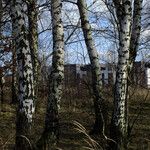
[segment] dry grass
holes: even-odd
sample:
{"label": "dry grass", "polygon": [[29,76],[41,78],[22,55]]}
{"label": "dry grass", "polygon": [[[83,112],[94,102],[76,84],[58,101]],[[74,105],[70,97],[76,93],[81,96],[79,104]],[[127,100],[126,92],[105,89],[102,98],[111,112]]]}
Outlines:
{"label": "dry grass", "polygon": [[96,141],[88,134],[86,129],[84,128],[86,127],[82,127],[84,126],[79,123],[80,122],[74,121],[73,123],[75,126],[75,130],[78,132],[83,134],[84,135],[84,139],[85,143],[89,146],[83,146],[83,149],[94,150],[102,150],[103,149],[97,141]]}
{"label": "dry grass", "polygon": [[[63,97],[61,104],[60,115],[60,140],[58,144],[58,147],[63,150],[82,150],[86,149],[93,150],[100,150],[104,147],[104,143],[103,139],[99,138],[95,138],[88,135],[89,132],[94,122],[94,114],[93,103],[90,97],[85,94],[84,98],[79,97],[74,95],[78,92],[74,94],[68,94],[67,97]],[[128,150],[150,150],[150,121],[149,117],[150,113],[150,94],[148,90],[134,88],[130,89],[129,110],[130,115],[129,118],[130,125],[134,124],[129,141]],[[3,105],[3,112],[0,113],[0,149],[5,150],[12,150],[15,142],[15,111],[16,109],[14,105],[9,105],[9,96],[7,96],[6,104]],[[42,132],[44,124],[46,102],[47,98],[45,95],[41,95],[38,102],[37,106],[37,110],[35,115],[33,135],[33,142],[38,140]],[[110,116],[111,118],[112,104],[112,93],[110,92],[104,91],[108,101],[108,107]],[[109,129],[105,129],[106,131]]]}

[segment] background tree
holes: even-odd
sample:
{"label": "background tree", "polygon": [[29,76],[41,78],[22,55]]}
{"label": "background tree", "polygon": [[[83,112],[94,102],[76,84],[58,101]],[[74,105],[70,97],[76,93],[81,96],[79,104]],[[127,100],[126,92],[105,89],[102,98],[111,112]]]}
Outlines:
{"label": "background tree", "polygon": [[4,102],[4,85],[5,81],[4,76],[4,70],[2,67],[0,70],[0,110],[1,112],[3,107],[2,106]]}
{"label": "background tree", "polygon": [[129,73],[131,73],[133,66],[134,63],[137,55],[139,44],[140,37],[141,27],[141,18],[142,4],[143,0],[134,0],[134,3],[133,8],[134,6],[132,21],[131,39],[130,44],[130,57],[129,61],[130,65],[129,69]]}

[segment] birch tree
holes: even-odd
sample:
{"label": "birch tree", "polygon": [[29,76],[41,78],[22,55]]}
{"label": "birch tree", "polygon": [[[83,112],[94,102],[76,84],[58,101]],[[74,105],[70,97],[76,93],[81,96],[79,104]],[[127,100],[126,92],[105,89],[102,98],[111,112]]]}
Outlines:
{"label": "birch tree", "polygon": [[[11,86],[12,90],[11,88],[12,92],[12,102],[10,103],[15,104],[17,103],[17,87],[16,89],[17,83],[17,71],[16,64],[17,66],[16,61],[16,55],[15,42],[13,38],[12,43],[12,47],[11,45],[12,53],[12,88]],[[12,30],[12,32],[12,37],[14,34]],[[13,27],[12,28],[13,30]]]}
{"label": "birch tree", "polygon": [[2,30],[2,21],[3,11],[2,0],[0,0],[0,9],[1,7],[0,14],[0,40],[2,40],[2,36],[1,38],[2,32],[1,33]]}
{"label": "birch tree", "polygon": [[114,107],[111,125],[111,136],[114,140],[113,144],[111,145],[110,149],[117,150],[122,150],[127,149],[127,127],[128,123],[127,108],[127,103],[128,79],[129,58],[131,30],[131,12],[132,14],[131,0],[123,0],[117,1],[119,0],[113,0],[116,11],[117,18],[118,24],[119,43],[118,58],[118,62],[116,75],[116,79],[114,95]]}
{"label": "birch tree", "polygon": [[[114,5],[115,5],[119,30],[119,57],[117,71],[116,82],[115,87],[114,108],[114,112],[112,120],[112,125],[111,134],[112,138],[119,144],[113,144],[114,147],[111,148],[116,149],[127,149],[127,135],[129,135],[130,129],[128,125],[128,109],[127,102],[128,92],[127,94],[128,86],[128,81],[126,80],[130,79],[133,66],[135,59],[136,58],[139,44],[139,40],[141,27],[141,18],[142,0],[135,0],[133,4],[133,15],[131,15],[131,10],[132,12],[131,6],[131,2],[127,1],[122,1],[122,3],[120,2],[114,1]],[[132,27],[130,27],[131,25],[131,21],[132,23]]]}
{"label": "birch tree", "polygon": [[51,149],[55,149],[56,144],[58,139],[59,129],[59,113],[58,113],[60,98],[61,100],[62,90],[62,83],[64,76],[64,35],[62,22],[61,17],[61,9],[62,3],[61,5],[61,0],[51,0],[51,8],[52,24],[53,44],[53,52],[52,65],[51,72],[49,76],[49,92],[47,108],[46,114],[45,125],[44,131],[42,136],[40,140],[38,145],[39,149],[47,150]]}
{"label": "birch tree", "polygon": [[[0,97],[0,112],[2,108],[1,109],[3,101],[3,70],[1,67],[0,72],[0,92],[1,90]],[[3,13],[2,4],[2,0],[0,0],[0,9],[1,7],[0,14],[0,44],[1,44],[2,36],[2,19]],[[1,45],[0,45],[0,46],[1,46]]]}
{"label": "birch tree", "polygon": [[93,130],[93,133],[98,133],[96,134],[102,133],[103,129],[104,122],[104,118],[103,117],[104,113],[102,112],[104,108],[104,101],[102,98],[102,83],[101,70],[99,62],[99,58],[92,35],[91,26],[89,22],[87,14],[88,14],[87,6],[85,0],[78,0],[77,3],[79,10],[81,22],[81,24],[84,36],[85,41],[89,56],[91,64],[92,76],[92,80],[94,96],[94,100],[95,116],[95,122]]}
{"label": "birch tree", "polygon": [[24,8],[25,4],[23,0],[12,0],[11,7],[11,14],[12,22],[14,26],[13,30],[14,30],[15,47],[16,48],[17,62],[18,82],[18,100],[19,102],[17,111],[16,132],[16,150],[29,150],[30,146],[28,140],[30,140],[30,133],[32,122],[32,120],[35,108],[34,105],[34,92],[33,75],[33,71],[31,58],[31,54],[28,41],[27,33],[27,29],[25,25],[25,12]]}
{"label": "birch tree", "polygon": [[2,108],[4,101],[4,85],[5,81],[4,76],[4,70],[2,67],[0,70],[0,111],[2,111],[3,107]]}
{"label": "birch tree", "polygon": [[136,59],[138,49],[140,36],[141,26],[141,16],[142,4],[143,0],[134,0],[134,7],[132,23],[131,37],[130,46],[130,57],[129,62],[130,64],[129,73],[132,71],[133,65],[135,61],[135,57]]}
{"label": "birch tree", "polygon": [[12,104],[16,104],[17,102],[17,87],[16,89],[17,83],[17,64],[16,60],[17,62],[16,57],[16,48],[15,37],[14,39],[15,35],[15,29],[14,31],[15,26],[13,18],[11,18],[12,22],[12,33],[11,33],[13,38],[12,39],[11,50],[12,48]]}
{"label": "birch tree", "polygon": [[31,53],[33,67],[34,75],[34,79],[36,91],[37,93],[37,89],[38,75],[38,31],[37,16],[38,14],[36,6],[37,8],[37,0],[27,0],[28,15],[29,23],[29,42]]}

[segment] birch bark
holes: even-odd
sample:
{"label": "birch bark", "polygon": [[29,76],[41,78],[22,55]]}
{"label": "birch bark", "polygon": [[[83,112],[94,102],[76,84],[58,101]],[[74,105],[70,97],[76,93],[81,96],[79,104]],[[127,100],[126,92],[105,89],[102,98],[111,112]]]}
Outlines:
{"label": "birch bark", "polygon": [[[12,36],[12,42],[11,46],[12,52],[12,90],[11,88],[12,92],[12,104],[16,104],[18,100],[17,99],[17,89],[18,91],[17,86],[18,88],[17,79],[17,64],[16,60],[17,62],[16,57],[16,48],[15,37],[14,39],[15,35],[15,28],[14,19],[16,18],[11,18],[12,22],[12,34],[11,32]],[[12,16],[10,13],[11,17],[12,17]]]}
{"label": "birch bark", "polygon": [[30,142],[30,133],[32,122],[32,120],[35,108],[34,103],[34,92],[33,71],[31,58],[31,54],[29,46],[27,33],[27,29],[25,25],[25,13],[24,8],[25,4],[23,0],[12,0],[11,7],[11,14],[12,22],[14,26],[13,31],[14,29],[14,36],[16,51],[17,59],[17,63],[18,83],[18,100],[19,102],[17,111],[16,130],[16,150],[27,150],[31,149],[30,145],[28,141],[29,140]]}
{"label": "birch bark", "polygon": [[[16,55],[15,42],[13,38],[11,47],[12,51],[12,88],[11,86],[12,93],[12,102],[10,103],[15,104],[16,104],[18,100],[17,99],[17,87],[16,89],[17,83],[17,70],[16,66],[17,68],[16,59]],[[12,38],[14,34],[13,31],[13,25],[12,27]]]}
{"label": "birch bark", "polygon": [[[3,94],[4,96],[3,91],[3,83],[4,85],[3,80],[4,80],[3,77],[4,79],[3,74],[3,70],[1,67],[0,72],[0,113],[2,111],[3,99]],[[2,0],[0,0],[0,9],[1,7],[0,12],[0,44],[2,40],[2,21],[3,11],[2,4]]]}
{"label": "birch bark", "polygon": [[114,96],[114,108],[111,125],[111,136],[116,142],[111,145],[110,149],[117,150],[122,150],[127,149],[127,129],[128,123],[127,106],[127,102],[128,78],[129,58],[130,41],[131,33],[131,15],[132,11],[131,4],[131,0],[121,0],[123,1],[114,0],[114,4],[116,9],[116,11],[119,27],[119,38],[118,63],[116,75],[115,91]]}
{"label": "birch bark", "polygon": [[36,95],[37,95],[38,73],[38,65],[39,67],[38,60],[38,31],[37,16],[38,14],[36,6],[37,8],[37,0],[28,0],[27,5],[28,11],[29,27],[29,42],[31,53],[32,62],[33,66],[34,76],[34,80]]}
{"label": "birch bark", "polygon": [[134,9],[133,13],[132,26],[131,34],[130,49],[130,57],[129,62],[130,64],[129,69],[129,73],[131,73],[133,66],[133,65],[135,61],[135,57],[136,59],[138,49],[140,36],[141,26],[141,16],[142,4],[143,0],[134,0]]}
{"label": "birch bark", "polygon": [[52,24],[53,44],[53,52],[52,65],[51,72],[49,76],[49,92],[47,108],[45,123],[45,126],[43,134],[38,144],[39,149],[47,150],[52,149],[52,150],[56,148],[56,144],[58,139],[59,133],[59,115],[58,111],[60,106],[59,103],[61,99],[62,93],[62,87],[64,75],[64,35],[62,22],[61,17],[61,12],[62,4],[61,0],[51,0],[51,8]]}
{"label": "birch bark", "polygon": [[95,116],[95,122],[94,127],[92,133],[98,133],[96,134],[102,133],[104,124],[104,117],[103,119],[104,113],[104,101],[102,98],[102,81],[101,70],[99,62],[99,58],[98,53],[96,49],[92,35],[91,26],[89,22],[87,14],[88,14],[87,6],[85,0],[78,0],[77,3],[80,15],[81,23],[82,28],[86,45],[88,52],[91,64],[92,74],[92,84],[94,96],[94,100]]}

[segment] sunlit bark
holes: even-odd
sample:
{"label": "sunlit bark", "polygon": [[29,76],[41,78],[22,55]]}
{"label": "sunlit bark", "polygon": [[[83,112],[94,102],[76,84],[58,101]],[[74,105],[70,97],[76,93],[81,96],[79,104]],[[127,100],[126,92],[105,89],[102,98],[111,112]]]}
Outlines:
{"label": "sunlit bark", "polygon": [[[88,15],[87,17],[88,13],[87,6],[85,0],[78,0],[77,3],[79,10],[81,20],[81,24],[84,36],[85,41],[89,56],[91,64],[92,74],[92,84],[94,96],[94,100],[95,116],[95,122],[93,132],[97,134],[100,134],[103,130],[104,120],[103,116],[104,114],[103,109],[104,111],[104,101],[102,98],[102,82],[101,71],[99,62],[99,58],[98,53],[95,47],[94,41],[92,35],[91,26],[89,22]],[[106,109],[105,111],[107,111]]]}
{"label": "sunlit bark", "polygon": [[43,134],[39,142],[38,146],[40,149],[47,150],[51,149],[51,150],[55,149],[56,144],[58,139],[59,129],[59,118],[58,114],[59,104],[62,94],[62,83],[64,76],[64,36],[63,27],[61,19],[61,0],[51,0],[51,14],[52,18],[53,42],[53,52],[52,65],[51,72],[49,76],[49,88],[47,110],[46,115],[45,126]]}
{"label": "sunlit bark", "polygon": [[115,90],[114,97],[114,108],[111,125],[111,136],[115,142],[111,145],[110,149],[117,150],[122,150],[127,149],[127,128],[128,124],[127,105],[127,98],[128,82],[128,78],[129,58],[130,41],[131,33],[131,15],[132,11],[131,4],[131,0],[124,0],[120,1],[114,0],[114,5],[115,5],[118,22],[119,28],[119,43],[118,58],[118,62],[116,76]]}
{"label": "sunlit bark", "polygon": [[23,0],[12,0],[11,7],[11,16],[14,27],[13,26],[14,34],[15,46],[16,50],[17,60],[18,83],[18,100],[19,102],[17,111],[16,132],[16,150],[26,150],[30,149],[30,143],[27,141],[30,141],[30,131],[32,123],[33,114],[35,109],[34,104],[34,92],[33,75],[33,71],[31,57],[27,34],[27,30],[25,24],[25,17],[24,6],[25,4]]}
{"label": "sunlit bark", "polygon": [[38,31],[37,16],[38,14],[36,6],[37,8],[37,0],[26,0],[28,1],[27,4],[28,11],[29,27],[29,42],[31,54],[32,61],[33,65],[34,77],[34,82],[35,86],[36,96],[37,98],[37,92],[38,84],[37,86],[38,78],[38,65],[39,67],[38,62]]}

